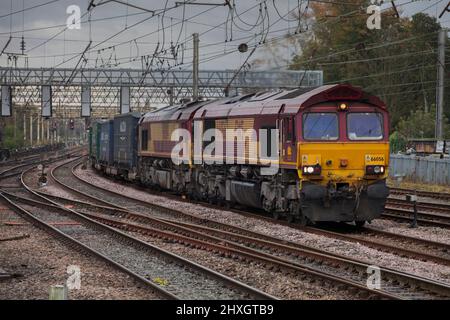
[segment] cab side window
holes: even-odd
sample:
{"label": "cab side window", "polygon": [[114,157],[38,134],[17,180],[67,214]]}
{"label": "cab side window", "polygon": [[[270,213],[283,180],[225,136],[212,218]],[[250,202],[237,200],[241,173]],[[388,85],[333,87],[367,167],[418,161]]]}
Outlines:
{"label": "cab side window", "polygon": [[295,141],[295,123],[293,118],[284,118],[283,121],[283,128],[285,141],[289,141],[290,142]]}
{"label": "cab side window", "polygon": [[141,150],[144,151],[148,150],[148,131],[147,129],[143,129],[141,132]]}

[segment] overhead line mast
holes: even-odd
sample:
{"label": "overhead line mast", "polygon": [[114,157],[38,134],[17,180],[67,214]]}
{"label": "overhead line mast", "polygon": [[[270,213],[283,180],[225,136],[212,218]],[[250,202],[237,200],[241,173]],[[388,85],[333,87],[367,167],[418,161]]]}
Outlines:
{"label": "overhead line mast", "polygon": [[198,91],[199,71],[199,34],[194,32],[193,37],[193,99],[194,101],[198,100]]}
{"label": "overhead line mast", "polygon": [[438,51],[437,74],[436,101],[436,117],[435,138],[442,141],[443,135],[443,119],[444,97],[444,91],[445,53],[445,48],[448,29],[443,28],[439,31],[438,42]]}

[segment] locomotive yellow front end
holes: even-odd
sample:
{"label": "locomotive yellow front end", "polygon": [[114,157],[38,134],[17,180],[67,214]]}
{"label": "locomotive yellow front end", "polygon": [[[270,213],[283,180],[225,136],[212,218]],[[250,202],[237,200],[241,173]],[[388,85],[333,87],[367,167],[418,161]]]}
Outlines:
{"label": "locomotive yellow front end", "polygon": [[388,126],[388,113],[384,108],[359,101],[345,102],[338,102],[319,104],[305,110],[298,116],[301,123],[302,139],[297,144],[297,165],[300,182],[300,199],[302,215],[312,221],[355,221],[358,226],[379,217],[383,210],[389,191],[386,185],[386,179],[388,175],[389,155]]}

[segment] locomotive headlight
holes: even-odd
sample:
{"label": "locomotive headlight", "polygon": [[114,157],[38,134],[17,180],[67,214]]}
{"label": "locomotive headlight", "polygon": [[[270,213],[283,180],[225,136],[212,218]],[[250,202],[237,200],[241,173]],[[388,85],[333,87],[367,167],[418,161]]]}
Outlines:
{"label": "locomotive headlight", "polygon": [[382,165],[374,165],[376,166],[370,165],[372,166],[366,166],[366,174],[371,175],[379,175],[384,173],[385,171],[385,167]]}
{"label": "locomotive headlight", "polygon": [[314,165],[316,166],[305,166],[302,168],[303,174],[310,175],[320,175],[321,173],[321,166],[318,164]]}
{"label": "locomotive headlight", "polygon": [[346,111],[348,109],[348,105],[345,103],[341,103],[339,106],[339,110],[342,111]]}

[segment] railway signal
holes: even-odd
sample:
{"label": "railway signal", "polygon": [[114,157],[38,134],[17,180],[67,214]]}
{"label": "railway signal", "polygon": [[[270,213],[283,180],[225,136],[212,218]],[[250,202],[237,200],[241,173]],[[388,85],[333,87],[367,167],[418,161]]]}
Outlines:
{"label": "railway signal", "polygon": [[40,163],[37,167],[38,171],[40,171],[40,173],[38,181],[40,185],[41,186],[45,186],[47,183],[47,174],[45,172],[45,165],[41,164]]}

